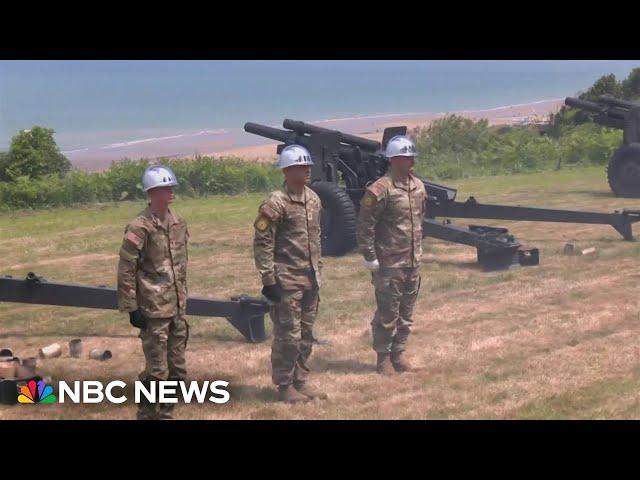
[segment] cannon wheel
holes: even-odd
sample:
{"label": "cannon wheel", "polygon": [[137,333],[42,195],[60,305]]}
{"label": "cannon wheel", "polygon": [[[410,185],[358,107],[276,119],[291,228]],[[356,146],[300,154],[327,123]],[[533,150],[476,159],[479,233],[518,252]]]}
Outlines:
{"label": "cannon wheel", "polygon": [[617,196],[636,198],[640,198],[640,143],[632,143],[618,149],[611,158],[607,168],[608,181],[611,189]]}
{"label": "cannon wheel", "polygon": [[355,206],[347,193],[337,185],[331,182],[317,181],[310,186],[320,198],[322,203],[321,224],[321,237],[322,255],[337,256],[343,255],[356,246],[356,227],[357,219]]}

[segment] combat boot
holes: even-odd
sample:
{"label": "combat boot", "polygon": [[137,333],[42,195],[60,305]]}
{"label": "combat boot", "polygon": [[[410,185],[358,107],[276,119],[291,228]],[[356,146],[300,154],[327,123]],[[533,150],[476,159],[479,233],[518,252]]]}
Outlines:
{"label": "combat boot", "polygon": [[391,362],[396,372],[402,373],[403,372],[411,372],[413,369],[409,362],[403,357],[403,351],[393,352],[391,355]]}
{"label": "combat boot", "polygon": [[[158,412],[157,419],[162,420],[170,420],[174,419],[173,413],[178,403],[160,403],[157,410]],[[179,382],[184,379],[175,375],[170,375],[168,378],[169,381],[174,381]]]}
{"label": "combat boot", "polygon": [[304,382],[294,382],[294,388],[300,393],[311,399],[315,399],[317,398],[325,401],[328,397],[328,395],[322,391],[314,388],[310,386]]}
{"label": "combat boot", "polygon": [[300,393],[291,385],[281,385],[278,387],[279,395],[279,400],[285,403],[291,403],[289,404],[298,403],[302,403],[309,402],[310,398]]}
{"label": "combat boot", "polygon": [[[137,420],[158,420],[158,413],[157,404],[151,402],[143,395],[141,395],[140,403],[138,405],[138,409],[136,415]],[[150,381],[148,378],[141,381],[144,386],[148,391],[150,388]]]}
{"label": "combat boot", "polygon": [[390,354],[388,353],[377,353],[377,364],[376,369],[377,373],[383,375],[388,376],[394,374],[394,369],[391,363]]}

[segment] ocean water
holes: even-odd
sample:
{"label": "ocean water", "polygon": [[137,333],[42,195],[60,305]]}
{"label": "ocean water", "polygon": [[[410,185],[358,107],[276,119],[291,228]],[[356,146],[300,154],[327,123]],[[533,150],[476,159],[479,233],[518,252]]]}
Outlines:
{"label": "ocean water", "polygon": [[117,149],[121,145],[149,142],[162,138],[209,136],[241,128],[246,120],[275,125],[287,117],[313,121],[356,116],[480,109],[566,96],[587,88],[602,74],[612,73],[623,79],[640,61],[0,61],[0,149],[6,149],[10,139],[17,131],[38,124],[55,129],[57,141],[63,151],[71,152],[89,148]]}

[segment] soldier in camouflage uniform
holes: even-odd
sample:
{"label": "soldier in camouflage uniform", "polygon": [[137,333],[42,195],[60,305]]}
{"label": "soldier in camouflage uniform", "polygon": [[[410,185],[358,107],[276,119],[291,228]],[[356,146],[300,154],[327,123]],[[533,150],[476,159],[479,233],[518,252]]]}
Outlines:
{"label": "soldier in camouflage uniform", "polygon": [[[149,197],[149,206],[126,227],[119,255],[118,274],[118,304],[120,312],[128,312],[131,324],[140,329],[139,335],[146,361],[145,369],[138,377],[149,388],[150,381],[175,380],[184,380],[186,376],[186,362],[185,355],[188,337],[188,326],[184,317],[186,309],[187,289],[186,277],[188,256],[187,245],[189,235],[185,220],[168,207],[173,199],[173,186],[177,185],[175,175],[170,169],[160,166],[147,168],[143,176],[143,187]],[[143,396],[137,414],[137,419],[169,419],[175,404],[151,404]]]}
{"label": "soldier in camouflage uniform", "polygon": [[377,309],[372,322],[373,348],[377,353],[377,372],[384,375],[411,370],[411,366],[403,356],[413,321],[412,316],[421,281],[419,266],[422,250],[422,222],[426,199],[424,184],[411,173],[416,153],[415,147],[409,139],[403,136],[396,136],[387,144],[386,155],[390,161],[390,168],[387,174],[369,186],[361,202],[357,232],[358,246],[364,257],[364,265],[371,271],[377,305]]}
{"label": "soldier in camouflage uniform", "polygon": [[314,398],[326,399],[326,395],[307,384],[309,372],[308,362],[314,341],[313,326],[319,303],[319,290],[321,282],[321,266],[320,223],[321,201],[315,192],[309,188],[311,157],[306,148],[296,145],[290,145],[281,152],[279,163],[285,177],[283,189],[271,193],[261,205],[255,223],[254,250],[255,264],[261,276],[264,287],[262,292],[272,305],[270,315],[273,322],[273,338],[271,359],[273,383],[278,386],[280,400],[289,403],[304,402]]}

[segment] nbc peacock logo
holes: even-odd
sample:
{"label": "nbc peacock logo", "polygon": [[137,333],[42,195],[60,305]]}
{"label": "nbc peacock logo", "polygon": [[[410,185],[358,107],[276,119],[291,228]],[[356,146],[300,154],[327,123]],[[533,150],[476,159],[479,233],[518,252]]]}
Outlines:
{"label": "nbc peacock logo", "polygon": [[53,393],[53,388],[42,380],[37,381],[33,379],[28,381],[27,385],[22,386],[17,399],[19,403],[28,404],[32,404],[43,403],[48,404],[57,402],[57,398]]}

